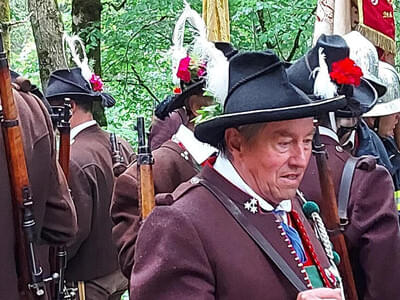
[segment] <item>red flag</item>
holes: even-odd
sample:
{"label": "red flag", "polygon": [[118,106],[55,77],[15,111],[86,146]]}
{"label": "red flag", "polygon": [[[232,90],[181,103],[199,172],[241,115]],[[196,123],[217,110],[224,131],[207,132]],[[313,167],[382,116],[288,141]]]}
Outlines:
{"label": "red flag", "polygon": [[395,34],[395,28],[394,13],[392,4],[393,0],[358,0],[358,7],[359,23],[356,29],[372,42],[375,46],[380,48],[385,51],[393,54],[396,53]]}

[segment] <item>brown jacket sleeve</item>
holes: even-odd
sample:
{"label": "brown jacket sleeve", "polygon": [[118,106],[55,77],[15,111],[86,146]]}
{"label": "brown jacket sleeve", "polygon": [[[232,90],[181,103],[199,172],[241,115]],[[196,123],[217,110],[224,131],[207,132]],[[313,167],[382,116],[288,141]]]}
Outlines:
{"label": "brown jacket sleeve", "polygon": [[46,109],[40,100],[36,97],[28,93],[20,92],[22,93],[13,92],[15,97],[20,117],[28,170],[33,196],[35,212],[35,218],[37,222],[37,228],[41,233],[41,238],[48,244],[62,244],[70,242],[77,232],[77,220],[75,208],[68,190],[67,184],[64,176],[56,160],[55,141],[51,120]]}
{"label": "brown jacket sleeve", "polygon": [[95,168],[95,166],[91,166],[83,168],[75,161],[71,159],[70,164],[69,182],[71,189],[72,197],[76,208],[78,224],[78,231],[75,239],[72,245],[68,249],[68,259],[73,258],[78,251],[81,245],[88,237],[91,231],[93,208],[93,203],[94,201],[88,173],[90,172],[90,168]]}
{"label": "brown jacket sleeve", "polygon": [[[134,249],[137,233],[140,227],[140,215],[138,199],[137,163],[132,163],[125,172],[116,179],[113,197],[111,204],[111,216],[114,224],[113,231],[113,240],[117,247],[119,254],[119,263],[122,271],[127,278],[129,278],[134,260]],[[182,157],[182,151],[178,145],[171,141],[168,141],[159,148],[153,152],[155,163],[153,167],[154,184],[156,196],[156,205],[168,205],[164,198],[157,196],[163,193],[172,193],[179,184],[188,180],[197,173],[190,159],[187,160]]]}
{"label": "brown jacket sleeve", "polygon": [[137,166],[135,162],[122,174],[116,179],[114,189],[113,197],[111,205],[111,215],[114,225],[112,231],[113,240],[117,247],[118,251],[118,258],[122,272],[129,279],[134,260],[134,246],[139,228],[141,219],[139,210],[137,184],[136,172]]}
{"label": "brown jacket sleeve", "polygon": [[394,192],[392,180],[387,170],[381,166],[377,166],[373,172],[364,172],[360,170],[356,171],[353,181],[348,212],[350,213],[349,218],[351,222],[345,233],[349,247],[353,251],[350,253],[352,262],[357,267],[353,268],[356,278],[365,278],[365,282],[357,282],[357,286],[361,295],[360,299],[368,300],[377,299],[400,299],[400,290],[398,286],[398,278],[400,275],[400,238],[398,218],[394,200]]}
{"label": "brown jacket sleeve", "polygon": [[138,236],[135,257],[135,264],[132,271],[130,283],[130,298],[140,300],[151,300],[156,299],[171,300],[180,299],[203,300],[215,300],[215,280],[210,262],[199,234],[189,217],[172,206],[166,207],[157,207],[144,222]]}

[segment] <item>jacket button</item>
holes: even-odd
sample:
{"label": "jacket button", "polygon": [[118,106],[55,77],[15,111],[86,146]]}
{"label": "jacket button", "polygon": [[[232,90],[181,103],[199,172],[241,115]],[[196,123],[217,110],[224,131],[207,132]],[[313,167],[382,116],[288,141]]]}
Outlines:
{"label": "jacket button", "polygon": [[341,152],[340,153],[344,151],[342,147],[341,146],[337,146],[335,147],[337,152]]}

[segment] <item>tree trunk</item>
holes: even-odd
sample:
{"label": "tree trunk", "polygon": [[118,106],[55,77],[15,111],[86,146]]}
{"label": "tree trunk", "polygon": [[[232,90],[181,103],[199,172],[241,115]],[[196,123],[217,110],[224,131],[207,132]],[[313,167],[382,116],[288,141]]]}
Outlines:
{"label": "tree trunk", "polygon": [[50,73],[58,69],[67,68],[64,58],[62,46],[63,24],[56,0],[28,0],[28,9],[31,14],[31,23],[36,45],[39,62],[40,76],[43,90],[46,89],[48,80]]}
{"label": "tree trunk", "polygon": [[2,30],[2,32],[4,48],[7,54],[8,60],[10,57],[10,40],[9,29],[10,15],[10,11],[9,0],[0,0],[0,30]]}
{"label": "tree trunk", "polygon": [[[74,33],[79,35],[88,49],[87,53],[89,60],[94,63],[94,72],[101,77],[101,41],[98,35],[90,35],[91,32],[95,31],[100,32],[101,28],[101,14],[102,6],[100,0],[72,0],[72,29]],[[93,108],[93,115],[97,122],[102,126],[107,126],[107,121],[104,113],[104,109],[100,104],[96,102]],[[96,36],[95,45],[91,41],[90,37]]]}

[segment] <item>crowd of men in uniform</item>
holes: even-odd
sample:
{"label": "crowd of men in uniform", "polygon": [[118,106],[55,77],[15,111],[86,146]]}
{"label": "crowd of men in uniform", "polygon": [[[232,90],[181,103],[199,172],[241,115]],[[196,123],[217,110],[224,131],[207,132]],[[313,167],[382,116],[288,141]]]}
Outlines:
{"label": "crowd of men in uniform", "polygon": [[[400,187],[400,152],[393,136],[400,112],[400,77],[392,65],[379,61],[375,47],[359,33],[352,32],[344,36],[322,35],[309,51],[290,66],[283,62],[271,51],[250,52],[238,51],[229,43],[208,43],[205,49],[207,62],[193,64],[197,43],[177,61],[173,74],[180,88],[157,107],[149,136],[154,163],[153,167],[156,208],[146,219],[141,218],[138,191],[140,182],[134,150],[126,141],[118,139],[122,160],[129,166],[118,178],[114,173],[109,133],[100,128],[93,118],[93,101],[101,101],[103,107],[112,107],[116,101],[102,90],[101,81],[95,76],[89,77],[79,68],[57,70],[51,74],[44,98],[34,94],[28,80],[13,72],[13,94],[18,110],[34,204],[39,259],[45,277],[50,277],[49,246],[67,245],[68,260],[65,277],[68,288],[76,288],[80,299],[119,299],[128,288],[131,299],[343,299],[344,292],[329,240],[322,234],[326,228],[303,209],[310,199],[318,206],[326,200],[321,191],[316,160],[312,153],[312,144],[315,127],[314,118],[318,116],[318,132],[325,147],[337,198],[340,217],[359,299],[400,299],[397,278],[400,272],[400,237],[396,195]],[[13,212],[4,141],[0,130],[0,184],[1,198],[0,299],[20,299],[14,245]],[[71,100],[70,171],[67,179],[57,163],[55,135],[49,112],[52,106],[63,105],[66,98]],[[214,91],[223,108],[223,112],[195,126],[193,121],[199,114],[199,109],[216,104],[204,90]],[[215,65],[226,66],[227,77],[222,76],[223,69],[212,69]],[[42,298],[51,299],[49,289]],[[213,80],[221,82],[213,87]]]}

